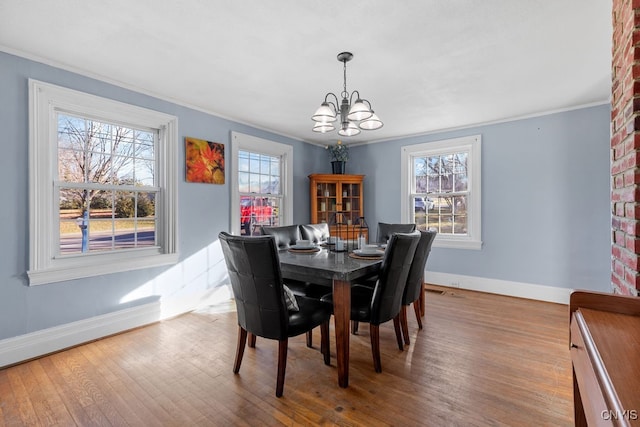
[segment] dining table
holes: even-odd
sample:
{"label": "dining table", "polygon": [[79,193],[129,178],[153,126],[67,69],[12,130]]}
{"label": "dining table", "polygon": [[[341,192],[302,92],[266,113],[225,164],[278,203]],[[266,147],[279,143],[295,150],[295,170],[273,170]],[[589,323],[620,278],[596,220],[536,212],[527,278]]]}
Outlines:
{"label": "dining table", "polygon": [[359,279],[375,275],[379,270],[382,263],[382,253],[376,257],[364,257],[354,256],[352,252],[336,252],[327,248],[314,252],[296,252],[286,249],[279,252],[281,270],[283,278],[307,282],[332,287],[333,293],[334,319],[338,377],[339,386],[344,388],[348,387],[349,379],[350,308],[351,304],[351,285]]}

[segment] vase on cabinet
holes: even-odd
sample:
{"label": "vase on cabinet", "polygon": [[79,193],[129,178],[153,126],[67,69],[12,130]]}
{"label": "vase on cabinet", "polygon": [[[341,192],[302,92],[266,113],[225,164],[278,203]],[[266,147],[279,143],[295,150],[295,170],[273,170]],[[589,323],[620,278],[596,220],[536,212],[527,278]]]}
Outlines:
{"label": "vase on cabinet", "polygon": [[345,174],[345,170],[346,162],[344,161],[333,161],[331,162],[332,166],[332,170],[333,174]]}

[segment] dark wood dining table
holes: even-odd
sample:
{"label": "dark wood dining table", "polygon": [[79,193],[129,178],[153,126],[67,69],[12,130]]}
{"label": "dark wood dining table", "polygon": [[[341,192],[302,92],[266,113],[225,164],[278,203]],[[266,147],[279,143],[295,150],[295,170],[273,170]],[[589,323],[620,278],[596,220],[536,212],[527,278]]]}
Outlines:
{"label": "dark wood dining table", "polygon": [[285,250],[280,251],[279,255],[282,274],[284,279],[300,280],[333,288],[334,318],[338,376],[339,387],[348,387],[349,377],[350,306],[351,302],[351,284],[358,279],[372,275],[379,271],[382,259],[378,258],[370,259],[354,259],[346,252],[334,252],[324,248],[320,251],[312,253],[296,253]]}

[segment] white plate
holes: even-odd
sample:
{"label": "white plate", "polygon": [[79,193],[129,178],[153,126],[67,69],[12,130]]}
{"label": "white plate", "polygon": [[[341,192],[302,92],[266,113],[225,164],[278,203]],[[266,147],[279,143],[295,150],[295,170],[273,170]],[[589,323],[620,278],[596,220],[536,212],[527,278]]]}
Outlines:
{"label": "white plate", "polygon": [[363,256],[373,256],[375,257],[383,255],[383,252],[379,251],[371,252],[362,252],[361,250],[357,249],[353,251],[356,255]]}
{"label": "white plate", "polygon": [[314,245],[305,246],[295,245],[291,245],[290,248],[292,249],[301,250],[305,250],[314,249],[318,246]]}

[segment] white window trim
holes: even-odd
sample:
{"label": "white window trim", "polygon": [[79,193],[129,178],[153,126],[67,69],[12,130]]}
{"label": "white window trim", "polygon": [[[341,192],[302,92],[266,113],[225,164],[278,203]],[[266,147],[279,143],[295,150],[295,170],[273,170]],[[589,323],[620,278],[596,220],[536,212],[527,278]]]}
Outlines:
{"label": "white window trim", "polygon": [[480,250],[482,246],[481,229],[481,134],[458,138],[431,142],[401,147],[401,190],[402,194],[401,215],[403,222],[410,222],[409,200],[411,191],[410,183],[412,170],[411,161],[412,156],[421,155],[432,155],[465,150],[470,151],[469,174],[471,185],[469,197],[470,217],[468,232],[466,236],[438,234],[433,244],[434,247]]}
{"label": "white window trim", "polygon": [[284,205],[282,214],[280,218],[280,224],[285,225],[293,224],[293,147],[289,145],[276,142],[232,131],[231,136],[232,142],[231,146],[233,167],[231,174],[231,204],[230,202],[231,233],[240,235],[240,202],[238,176],[238,155],[240,150],[263,154],[278,157],[283,156],[283,163],[280,177],[282,183],[283,199]]}
{"label": "white window trim", "polygon": [[[34,80],[29,78],[29,234],[30,254],[28,275],[30,286],[177,263],[178,259],[177,241],[178,185],[178,119],[174,116]],[[157,175],[158,185],[161,189],[159,196],[157,238],[160,243],[159,247],[72,256],[56,257],[53,246],[57,241],[56,219],[52,213],[57,211],[53,188],[54,175],[57,169],[57,146],[52,142],[57,140],[57,111],[125,124],[160,129],[159,142],[157,148]]]}

